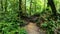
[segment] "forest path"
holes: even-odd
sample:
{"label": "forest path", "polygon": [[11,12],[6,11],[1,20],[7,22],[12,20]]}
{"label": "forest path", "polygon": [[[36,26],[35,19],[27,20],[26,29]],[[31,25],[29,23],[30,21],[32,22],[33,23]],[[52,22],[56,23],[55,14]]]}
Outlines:
{"label": "forest path", "polygon": [[41,31],[39,28],[40,27],[37,27],[36,23],[34,23],[30,22],[26,27],[26,29],[28,33],[29,34],[46,34],[42,32]]}

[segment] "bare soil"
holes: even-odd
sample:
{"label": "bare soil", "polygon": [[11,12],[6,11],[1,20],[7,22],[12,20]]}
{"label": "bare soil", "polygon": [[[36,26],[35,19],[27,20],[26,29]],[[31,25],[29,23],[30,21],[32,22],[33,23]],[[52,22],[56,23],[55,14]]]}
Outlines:
{"label": "bare soil", "polygon": [[41,29],[38,28],[40,27],[37,27],[36,23],[34,23],[30,22],[27,26],[26,24],[26,29],[28,33],[29,34],[45,34],[44,30],[43,33]]}

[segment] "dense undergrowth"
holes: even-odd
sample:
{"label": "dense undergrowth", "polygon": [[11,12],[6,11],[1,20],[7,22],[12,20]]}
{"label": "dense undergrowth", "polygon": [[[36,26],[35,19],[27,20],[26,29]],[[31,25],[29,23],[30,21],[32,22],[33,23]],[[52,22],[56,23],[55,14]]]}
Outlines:
{"label": "dense undergrowth", "polygon": [[[24,20],[21,19],[20,16],[18,17],[19,14],[18,14],[20,11],[19,11],[19,0],[7,0],[7,3],[5,3],[6,0],[3,1],[1,0],[0,2],[2,2],[2,3],[0,3],[0,34],[27,34],[27,33],[24,27],[28,23],[24,22]],[[56,16],[59,17],[57,18],[57,21],[54,21],[54,16],[51,16],[52,15],[52,12],[50,7],[47,7],[47,0],[46,0],[46,4],[44,5],[44,2],[42,2],[42,0],[39,1],[39,0],[36,0],[35,1],[33,0],[32,10],[30,11],[29,7],[30,8],[30,6],[29,5],[30,3],[29,3],[30,1],[28,0],[26,1],[27,2],[26,9],[27,11],[26,14],[28,17],[30,17],[36,14],[36,15],[39,15],[39,19],[36,20],[35,22],[36,22],[36,23],[40,28],[45,29],[47,31],[47,34],[54,34],[54,32],[56,29],[60,29],[60,15]],[[56,8],[57,9],[57,14],[60,14],[60,8],[59,7],[60,6],[59,4],[60,4],[60,1],[58,0],[53,1],[55,2]],[[24,0],[23,3],[22,3],[23,5],[22,5],[23,7],[22,8],[23,9],[23,14],[25,10],[24,10],[23,6],[24,7]],[[38,4],[36,5],[37,7],[36,7],[36,11],[35,11],[35,4]],[[30,15],[30,12],[31,12],[31,15]],[[57,5],[56,3],[58,3]],[[6,7],[6,5],[8,6]],[[8,9],[6,10],[6,8]],[[2,7],[4,7],[2,8]],[[35,3],[36,2],[36,3]],[[48,9],[48,10],[47,10]],[[6,11],[5,11],[6,10]],[[25,15],[25,14],[24,14]]]}

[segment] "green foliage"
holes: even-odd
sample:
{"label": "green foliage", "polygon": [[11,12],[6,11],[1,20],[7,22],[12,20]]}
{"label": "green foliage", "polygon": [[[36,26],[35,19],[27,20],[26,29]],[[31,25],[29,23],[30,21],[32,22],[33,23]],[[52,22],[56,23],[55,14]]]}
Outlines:
{"label": "green foliage", "polygon": [[45,22],[42,24],[41,25],[42,28],[47,30],[47,34],[53,34],[55,30],[56,29],[60,27],[58,27],[60,23],[59,24],[57,20],[57,24],[56,22],[52,20],[52,21]]}
{"label": "green foliage", "polygon": [[[28,11],[26,11],[29,16],[31,11],[31,16],[37,13],[39,13],[43,12],[43,9],[44,11],[47,7],[47,0],[32,0],[32,5],[31,6],[32,7],[30,11],[30,4],[31,1],[27,0],[26,1],[26,10]],[[35,11],[35,9],[36,9],[36,10]]]}
{"label": "green foliage", "polygon": [[56,6],[57,12],[58,13],[60,14],[60,6],[59,8],[60,4],[60,1],[58,0],[54,0]]}
{"label": "green foliage", "polygon": [[[18,14],[20,11],[19,11],[19,0],[0,0],[0,34],[27,34],[26,30],[23,28],[20,29],[20,27],[25,26],[26,22],[24,22],[24,20],[21,19],[20,17],[18,17]],[[23,14],[29,16],[31,15],[31,16],[36,14],[41,15],[40,17],[42,17],[43,16],[43,18],[46,20],[46,18],[50,17],[50,15],[52,15],[52,13],[50,13],[50,15],[49,15],[49,12],[51,12],[51,8],[50,7],[47,7],[47,0],[32,0],[32,6],[31,7],[33,7],[31,8],[32,10],[30,10],[30,2],[31,2],[31,0],[26,0],[26,6],[25,6],[25,0],[22,0],[22,11],[24,13],[25,10],[25,7],[26,7],[26,14]],[[48,34],[53,34],[53,32],[56,28],[60,27],[60,20],[59,20],[60,18],[58,18],[57,23],[56,24],[54,20],[51,20],[51,21],[45,22],[43,24],[41,24],[41,27],[47,30]],[[54,0],[55,5],[57,10],[57,13],[59,13],[60,14],[60,1],[59,0]],[[44,14],[44,15],[41,14],[46,13],[47,15]],[[47,17],[45,18],[44,15]],[[48,10],[45,10],[48,9]],[[7,10],[5,11],[5,10]],[[47,11],[45,12],[45,11]],[[6,9],[7,8],[7,9]],[[31,13],[31,14],[30,13]],[[59,17],[59,16],[58,16]],[[38,19],[37,20],[38,20]]]}
{"label": "green foliage", "polygon": [[[6,2],[7,4],[5,5],[5,2],[6,0],[3,0],[3,1],[2,0],[0,2],[2,1],[2,4],[3,6],[1,6],[1,3],[0,3],[0,34],[20,34],[20,31],[19,30],[20,28],[19,28],[22,23],[24,25],[23,21],[21,19],[19,19],[19,17],[18,17],[19,5],[18,5],[19,3],[18,3],[19,1],[18,0],[7,0],[7,2]],[[8,9],[5,11],[5,6],[7,5],[7,7],[6,8]],[[3,7],[3,9],[1,7]],[[24,30],[22,30],[23,32]],[[1,9],[2,9],[2,10]],[[3,10],[3,11],[2,11]]]}
{"label": "green foliage", "polygon": [[27,34],[26,30],[23,28],[20,29],[20,34]]}

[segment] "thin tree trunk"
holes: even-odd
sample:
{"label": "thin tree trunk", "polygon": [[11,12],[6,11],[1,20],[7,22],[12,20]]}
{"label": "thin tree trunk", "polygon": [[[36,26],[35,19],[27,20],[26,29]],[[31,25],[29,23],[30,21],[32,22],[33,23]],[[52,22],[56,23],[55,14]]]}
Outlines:
{"label": "thin tree trunk", "polygon": [[5,0],[5,13],[7,10],[7,0]]}
{"label": "thin tree trunk", "polygon": [[32,6],[32,0],[30,2],[30,15],[31,17]]}
{"label": "thin tree trunk", "polygon": [[21,4],[22,0],[19,0],[19,11],[23,10],[22,9],[21,6],[22,2]]}
{"label": "thin tree trunk", "polygon": [[1,0],[1,11],[3,11],[3,0]]}
{"label": "thin tree trunk", "polygon": [[36,11],[36,0],[35,1],[35,13]]}
{"label": "thin tree trunk", "polygon": [[25,14],[26,12],[26,0],[25,1]]}
{"label": "thin tree trunk", "polygon": [[19,17],[22,16],[22,9],[21,4],[22,6],[22,0],[19,0],[19,14],[18,15]]}

